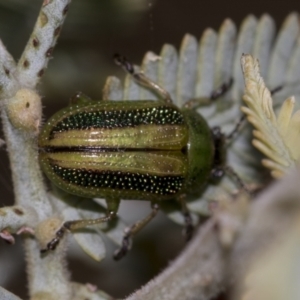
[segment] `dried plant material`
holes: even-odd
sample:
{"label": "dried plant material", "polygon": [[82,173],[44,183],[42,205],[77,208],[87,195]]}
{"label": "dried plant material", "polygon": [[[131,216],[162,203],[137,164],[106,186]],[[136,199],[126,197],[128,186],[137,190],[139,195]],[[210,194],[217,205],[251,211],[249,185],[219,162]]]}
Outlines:
{"label": "dried plant material", "polygon": [[226,249],[230,249],[234,243],[237,236],[239,234],[248,215],[249,209],[249,196],[242,192],[240,192],[233,197],[225,197],[219,201],[215,208],[212,208],[213,213],[213,217],[216,221],[218,225],[219,237],[222,246]]}
{"label": "dried plant material", "polygon": [[289,299],[299,299],[299,289],[297,288],[299,280],[299,256],[300,252],[299,225],[299,220],[291,229],[291,231],[280,240],[277,243],[278,247],[273,247],[258,257],[256,259],[247,274],[244,282],[245,290],[241,299],[246,300],[259,300],[270,299],[274,300]]}
{"label": "dried plant material", "polygon": [[258,61],[250,55],[243,55],[241,61],[246,85],[245,94],[243,98],[247,106],[240,109],[247,115],[248,121],[256,128],[253,132],[253,145],[264,154],[268,157],[262,160],[262,164],[266,167],[270,169],[273,177],[278,178],[285,174],[287,170],[295,166],[300,157],[300,141],[299,137],[300,129],[300,111],[293,112],[295,101],[294,96],[285,100],[277,116],[273,109],[273,103],[270,91],[266,87],[263,79],[260,74]]}
{"label": "dried plant material", "polygon": [[[45,244],[49,236],[55,234],[57,225],[64,220],[86,218],[103,210],[93,208],[92,201],[79,207],[73,205],[64,197],[48,196],[37,161],[38,150],[34,136],[27,133],[31,129],[36,130],[39,118],[32,114],[33,122],[25,122],[22,115],[11,115],[17,112],[7,105],[18,91],[26,89],[36,90],[36,85],[46,70],[71,0],[44,0],[38,20],[25,49],[17,65],[0,40],[0,95],[3,103],[1,111],[6,144],[10,157],[17,206],[0,208],[0,231],[8,236],[15,233],[27,232],[35,228],[36,238],[26,236],[24,251],[26,257],[29,292],[29,299],[55,299],[74,300],[86,298],[98,300],[112,298],[90,286],[70,283],[65,254],[67,246],[66,239],[62,240],[56,251],[41,255],[39,242]],[[186,35],[179,51],[167,44],[158,57],[152,53],[146,55],[141,67],[145,75],[156,81],[169,92],[177,105],[182,105],[186,100],[210,97],[213,92],[232,78],[234,83],[226,95],[208,107],[197,109],[212,126],[221,126],[224,133],[230,133],[240,116],[239,108],[244,86],[239,64],[241,53],[252,53],[261,60],[262,74],[267,75],[272,88],[285,84],[281,94],[288,95],[299,92],[299,61],[300,45],[298,37],[299,28],[298,15],[294,13],[288,16],[276,39],[275,48],[273,43],[275,36],[275,23],[269,15],[258,19],[250,15],[243,23],[239,31],[231,20],[225,20],[218,33],[208,28],[199,41],[194,36]],[[200,200],[189,203],[191,212],[210,213],[209,201],[213,199],[219,210],[198,232],[182,254],[160,275],[127,299],[213,299],[223,290],[241,268],[234,267],[233,276],[228,275],[230,271],[228,260],[232,257],[234,262],[252,249],[257,249],[263,225],[268,224],[267,211],[272,213],[272,209],[264,210],[265,201],[248,202],[238,198],[228,202],[217,203],[217,195],[230,198],[235,185],[225,176],[219,184],[209,186]],[[276,154],[277,160],[268,159],[264,162],[270,165],[273,172],[282,173],[295,162],[293,149],[297,152],[296,146],[290,150],[281,137],[290,135],[290,145],[298,131],[289,130],[292,122],[298,118],[292,117],[293,103],[291,98],[276,120],[270,102],[266,115],[274,122],[282,126],[272,127],[280,138],[268,143],[276,149],[267,150]],[[259,164],[248,142],[249,135],[243,132],[229,145],[226,163],[235,169],[242,179],[254,185],[261,182]],[[128,76],[123,89],[118,79],[111,77],[107,82],[104,99],[124,100],[156,99]],[[97,230],[74,234],[81,248],[99,260],[105,255],[105,249]],[[118,244],[122,239],[125,224],[119,220],[105,231],[109,238]],[[256,224],[259,231],[244,233],[244,223],[259,212],[263,215],[263,222]],[[293,206],[291,210],[283,209],[279,212],[289,212],[282,217],[281,213],[271,220],[271,229],[282,227],[286,219],[291,220],[291,212],[296,211]],[[19,270],[19,259],[10,262],[9,269],[2,265],[3,275],[8,278],[14,269]],[[0,299],[21,299],[0,287]],[[237,242],[243,238],[241,250],[236,256],[231,254]],[[291,192],[293,186],[298,187],[299,177],[294,176],[293,185],[280,190]],[[257,140],[266,140],[262,130],[256,130]],[[277,143],[287,151],[276,153]],[[30,101],[22,101],[26,108],[33,108]],[[255,202],[259,205],[254,213],[250,211]],[[246,247],[248,241],[254,241],[252,247]],[[273,136],[266,129],[268,139]],[[69,195],[75,202],[75,196]],[[264,120],[263,113],[259,120]]]}
{"label": "dried plant material", "polygon": [[247,219],[242,228],[233,249],[231,262],[232,282],[236,282],[230,299],[241,300],[263,300],[300,299],[299,279],[300,259],[299,261],[300,247],[300,200],[299,202],[300,188],[299,184],[300,176],[300,171],[297,167],[281,180],[278,181],[265,191],[258,196],[255,201],[251,201]]}

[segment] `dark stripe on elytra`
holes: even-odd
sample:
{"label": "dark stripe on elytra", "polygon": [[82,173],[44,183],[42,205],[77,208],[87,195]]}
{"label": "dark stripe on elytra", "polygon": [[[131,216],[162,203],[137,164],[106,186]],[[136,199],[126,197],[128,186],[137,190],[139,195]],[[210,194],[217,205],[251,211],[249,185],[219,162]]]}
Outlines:
{"label": "dark stripe on elytra", "polygon": [[159,195],[173,195],[179,192],[183,186],[184,178],[183,176],[158,176],[154,175],[114,171],[97,171],[93,170],[64,168],[57,165],[51,165],[53,172],[66,182],[79,187],[88,188],[101,188],[118,190],[139,191]]}
{"label": "dark stripe on elytra", "polygon": [[88,112],[86,111],[75,113],[63,119],[54,126],[50,133],[50,138],[53,138],[53,135],[58,132],[62,132],[70,130],[87,130],[93,128],[99,128],[108,129],[130,127],[135,127],[141,125],[179,125],[184,124],[184,117],[180,111],[173,107],[168,107],[162,106],[160,107],[154,107],[129,110],[108,110],[106,111],[102,110]]}

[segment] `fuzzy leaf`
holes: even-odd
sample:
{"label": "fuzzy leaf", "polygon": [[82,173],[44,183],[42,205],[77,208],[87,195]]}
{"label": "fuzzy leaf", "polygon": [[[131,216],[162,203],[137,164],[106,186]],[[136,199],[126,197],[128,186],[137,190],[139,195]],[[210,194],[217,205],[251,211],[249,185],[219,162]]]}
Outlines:
{"label": "fuzzy leaf", "polygon": [[254,137],[253,143],[255,147],[267,156],[263,161],[263,165],[270,168],[274,177],[279,177],[283,175],[285,171],[294,166],[300,157],[300,145],[299,141],[300,125],[300,110],[292,115],[295,101],[294,97],[288,98],[282,105],[277,117],[273,109],[273,103],[270,91],[266,87],[263,79],[260,74],[258,61],[249,55],[244,55],[241,61],[245,79],[246,90],[243,98],[248,107],[242,107],[242,111],[246,114],[249,121],[256,129],[253,133]]}
{"label": "fuzzy leaf", "polygon": [[74,296],[74,299],[72,300],[81,300],[85,299],[94,300],[113,300],[113,298],[106,293],[100,290],[95,286],[93,286],[89,284],[84,284],[73,282],[72,283],[72,288]]}
{"label": "fuzzy leaf", "polygon": [[[250,14],[242,23],[239,31],[230,19],[224,21],[218,33],[209,28],[205,30],[197,43],[196,38],[189,34],[185,36],[178,52],[172,45],[164,45],[158,58],[152,52],[151,56],[155,58],[155,69],[153,65],[153,61],[146,56],[143,61],[142,68],[146,76],[157,79],[159,84],[170,92],[175,104],[181,106],[186,100],[198,98],[209,98],[212,92],[232,78],[233,82],[231,89],[222,97],[208,106],[200,107],[198,111],[208,122],[211,127],[219,125],[225,134],[231,132],[242,115],[240,109],[244,87],[243,75],[240,65],[240,59],[243,53],[249,53],[259,58],[263,76],[272,83],[272,88],[277,88],[279,83],[283,88],[273,96],[275,103],[279,103],[290,95],[300,96],[299,66],[300,62],[300,40],[298,36],[299,29],[298,14],[292,13],[285,20],[279,32],[276,37],[275,23],[269,15],[263,15],[259,20]],[[226,163],[247,183],[258,185],[265,181],[260,162],[262,156],[253,148],[250,127],[248,124],[228,147]],[[231,179],[225,176],[218,185],[208,186],[199,200],[191,202],[188,205],[191,211],[203,214],[209,214],[209,202],[218,200],[224,195],[229,195],[238,187]],[[292,142],[296,131],[289,131],[289,147],[281,142],[280,150],[284,153],[276,156],[277,161],[269,160],[264,161],[264,166],[269,168],[275,164],[273,175],[277,172],[282,172],[290,165],[294,164],[293,156],[297,156],[292,149],[296,149]],[[123,99],[142,99],[148,94],[140,92],[146,88],[138,86],[127,74],[125,81]],[[273,112],[271,101],[263,103],[265,113],[257,112],[261,119],[265,114],[270,117],[269,124],[274,124],[276,118]],[[273,151],[273,148],[260,146],[266,152]],[[297,124],[297,114],[290,119]],[[279,118],[286,120],[286,113]],[[288,125],[282,125],[281,131]],[[281,74],[275,76],[274,71]],[[157,69],[157,75],[152,73]],[[261,134],[255,131],[256,136]]]}
{"label": "fuzzy leaf", "polygon": [[20,300],[22,299],[17,296],[8,291],[1,287],[0,288],[0,299],[3,300]]}
{"label": "fuzzy leaf", "polygon": [[[91,257],[97,261],[99,261],[105,257],[105,246],[101,236],[96,231],[94,228],[87,228],[89,229],[80,230],[73,233],[73,237],[74,237],[76,241],[82,249],[85,252]],[[78,208],[68,207],[63,212],[64,219],[69,220],[77,220],[82,219],[82,213]],[[90,214],[89,214],[88,218],[98,218],[102,216],[95,212]]]}

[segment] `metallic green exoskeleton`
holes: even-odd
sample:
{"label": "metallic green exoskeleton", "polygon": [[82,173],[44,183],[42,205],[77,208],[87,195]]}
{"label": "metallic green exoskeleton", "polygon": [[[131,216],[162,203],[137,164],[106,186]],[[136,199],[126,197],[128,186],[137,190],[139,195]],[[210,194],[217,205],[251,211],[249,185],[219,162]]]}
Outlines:
{"label": "metallic green exoskeleton", "polygon": [[85,197],[117,198],[121,199],[164,200],[175,198],[182,194],[202,189],[209,177],[214,164],[214,146],[211,131],[204,119],[194,111],[188,109],[180,110],[175,106],[161,101],[107,101],[95,102],[89,104],[69,106],[56,114],[47,122],[40,135],[39,142],[41,166],[50,180],[59,187],[70,193]]}
{"label": "metallic green exoskeleton", "polygon": [[[224,162],[223,134],[216,136],[202,116],[194,110],[187,107],[180,109],[166,99],[154,101],[92,101],[81,96],[77,104],[73,104],[57,113],[48,120],[41,132],[38,143],[40,151],[39,158],[43,170],[49,179],[58,187],[72,194],[84,197],[98,197],[107,199],[109,213],[106,218],[98,219],[99,222],[107,221],[115,215],[121,199],[149,200],[156,204],[161,201],[173,199],[180,200],[189,223],[191,222],[184,203],[186,195],[201,193],[211,176],[213,170],[219,170]],[[130,238],[155,216],[158,208],[154,205],[153,212],[138,225],[134,225],[124,239],[122,248],[115,254],[116,259],[122,257],[129,248]],[[49,242],[48,249],[54,249],[65,229],[72,229],[97,223],[93,220],[79,220],[66,222],[53,241]],[[144,84],[148,79],[142,75],[135,72],[134,76]],[[122,63],[129,72],[133,73],[130,65],[127,61]]]}

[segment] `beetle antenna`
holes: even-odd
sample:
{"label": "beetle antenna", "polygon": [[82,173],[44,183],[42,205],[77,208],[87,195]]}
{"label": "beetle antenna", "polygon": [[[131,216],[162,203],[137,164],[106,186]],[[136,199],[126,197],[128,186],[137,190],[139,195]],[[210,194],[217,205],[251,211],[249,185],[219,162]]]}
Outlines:
{"label": "beetle antenna", "polygon": [[231,167],[226,165],[224,168],[224,170],[229,176],[233,178],[233,179],[240,187],[240,188],[250,196],[252,196],[252,191],[248,189],[248,188],[244,182],[239,176]]}
{"label": "beetle antenna", "polygon": [[172,103],[173,102],[169,93],[157,83],[152,81],[151,79],[144,75],[144,73],[140,71],[136,72],[132,63],[127,60],[126,57],[117,54],[114,55],[114,60],[117,65],[122,67],[125,71],[131,75],[137,83],[149,89],[159,95],[164,101],[168,103]]}
{"label": "beetle antenna", "polygon": [[245,124],[246,118],[245,114],[244,116],[243,114],[235,125],[233,129],[226,137],[226,142],[229,143],[231,142],[240,131],[242,127]]}
{"label": "beetle antenna", "polygon": [[[244,125],[246,120],[246,116],[244,115],[242,115],[231,132],[226,136],[226,139],[227,143],[230,143],[235,137],[238,134],[242,127]],[[271,95],[273,95],[282,90],[283,88],[283,86],[277,86],[277,87],[271,90],[270,89]]]}

